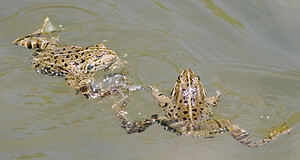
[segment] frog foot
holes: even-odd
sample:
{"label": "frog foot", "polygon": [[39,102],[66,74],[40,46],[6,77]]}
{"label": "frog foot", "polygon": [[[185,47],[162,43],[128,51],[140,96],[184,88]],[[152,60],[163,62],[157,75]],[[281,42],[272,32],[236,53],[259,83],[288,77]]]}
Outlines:
{"label": "frog foot", "polygon": [[276,139],[279,135],[289,133],[292,129],[293,128],[289,128],[286,124],[287,123],[284,123],[280,125],[281,126],[276,127],[272,130],[268,136],[270,139]]}
{"label": "frog foot", "polygon": [[137,132],[139,133],[145,131],[147,127],[148,127],[155,123],[158,117],[158,115],[156,114],[154,115],[152,115],[150,119],[146,119],[142,121],[137,121],[131,122],[127,120],[123,119],[125,118],[123,116],[122,128],[124,128],[128,134],[136,133]]}

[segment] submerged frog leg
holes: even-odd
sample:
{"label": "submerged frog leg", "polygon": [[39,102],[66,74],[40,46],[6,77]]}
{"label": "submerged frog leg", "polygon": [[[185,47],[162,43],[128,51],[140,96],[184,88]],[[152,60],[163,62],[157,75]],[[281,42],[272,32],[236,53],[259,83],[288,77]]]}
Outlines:
{"label": "submerged frog leg", "polygon": [[140,85],[131,85],[133,86],[129,86],[127,87],[129,91],[135,91],[142,90],[143,89],[147,91],[148,90]]}
{"label": "submerged frog leg", "polygon": [[254,148],[262,146],[270,142],[271,141],[276,139],[279,135],[287,133],[291,130],[284,122],[283,124],[276,128],[272,130],[268,136],[267,137],[256,142],[253,141],[249,135],[246,130],[239,128],[239,126],[237,125],[233,125],[229,127],[230,133],[234,139],[245,145],[246,145],[251,148]]}
{"label": "submerged frog leg", "polygon": [[[95,80],[92,76],[88,74],[76,75],[70,73],[65,76],[65,80],[69,86],[70,86],[75,89],[76,89],[77,92],[81,92],[87,99],[94,98],[92,93],[94,93],[92,88],[90,84]],[[99,95],[97,96],[102,96],[101,93],[98,92]]]}
{"label": "submerged frog leg", "polygon": [[205,101],[207,105],[215,107],[216,106],[219,104],[219,100],[221,93],[219,90],[216,91],[217,95],[216,96],[208,97],[205,98]]}
{"label": "submerged frog leg", "polygon": [[[130,122],[128,120],[126,116],[127,112],[123,110],[119,111],[116,115],[118,117],[122,120],[122,124],[125,123],[129,122],[128,123]],[[122,126],[122,128],[123,128],[123,127]]]}
{"label": "submerged frog leg", "polygon": [[170,98],[165,96],[161,93],[159,91],[155,86],[149,86],[152,90],[152,94],[154,98],[157,102],[159,105],[159,106],[163,107],[167,106],[168,103],[172,101],[171,100]]}
{"label": "submerged frog leg", "polygon": [[155,123],[158,117],[158,115],[152,115],[150,119],[146,119],[142,121],[136,121],[132,122],[128,121],[126,117],[125,116],[121,114],[117,114],[117,116],[121,118],[122,122],[122,128],[124,128],[128,134],[139,132],[138,133],[145,131],[145,129]]}
{"label": "submerged frog leg", "polygon": [[[123,98],[121,99],[117,102],[112,105],[112,109],[113,109],[118,112],[124,111],[123,110],[123,109],[127,104],[126,100],[130,99],[129,98],[129,96],[128,95],[124,95],[121,91],[120,95],[121,94]],[[121,107],[119,106],[121,103]]]}
{"label": "submerged frog leg", "polygon": [[179,127],[175,126],[173,126],[177,124],[178,125],[184,125],[185,123],[185,121],[179,122],[174,123],[170,118],[164,117],[159,117],[158,116],[157,121],[160,125],[164,126],[164,129],[172,132],[177,132],[177,128]]}

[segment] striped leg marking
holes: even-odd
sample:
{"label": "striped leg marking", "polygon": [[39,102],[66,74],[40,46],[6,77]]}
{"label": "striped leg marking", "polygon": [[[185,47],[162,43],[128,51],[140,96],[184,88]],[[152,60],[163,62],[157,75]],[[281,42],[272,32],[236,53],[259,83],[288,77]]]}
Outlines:
{"label": "striped leg marking", "polygon": [[283,124],[271,131],[271,132],[267,137],[256,142],[252,140],[250,136],[247,132],[246,130],[239,128],[239,126],[237,125],[232,125],[230,128],[230,133],[234,139],[243,144],[251,148],[256,148],[264,145],[270,142],[271,141],[276,139],[279,135],[287,133],[292,129],[288,127],[287,127],[285,123],[283,123]]}

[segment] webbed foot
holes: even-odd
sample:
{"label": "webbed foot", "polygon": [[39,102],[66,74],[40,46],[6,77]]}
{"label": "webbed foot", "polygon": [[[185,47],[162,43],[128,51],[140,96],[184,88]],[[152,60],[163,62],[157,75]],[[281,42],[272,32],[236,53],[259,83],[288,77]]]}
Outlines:
{"label": "webbed foot", "polygon": [[137,132],[139,133],[145,131],[145,129],[155,123],[158,117],[158,115],[156,114],[154,115],[152,115],[150,119],[146,119],[142,121],[137,121],[131,122],[126,119],[127,118],[121,117],[119,118],[123,119],[122,124],[123,125],[122,128],[124,128],[128,134],[136,133]]}

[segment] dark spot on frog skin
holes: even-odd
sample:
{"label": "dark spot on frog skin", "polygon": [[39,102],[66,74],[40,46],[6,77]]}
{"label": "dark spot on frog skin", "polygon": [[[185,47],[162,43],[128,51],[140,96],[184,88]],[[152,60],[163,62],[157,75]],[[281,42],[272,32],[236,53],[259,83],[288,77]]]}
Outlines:
{"label": "dark spot on frog skin", "polygon": [[185,102],[183,103],[187,105],[188,102],[187,101],[183,101]]}

